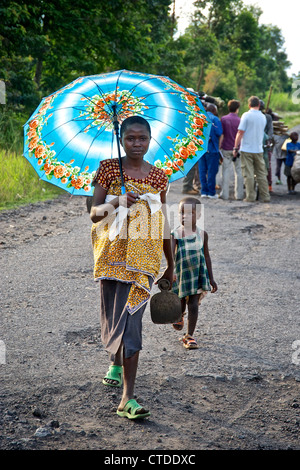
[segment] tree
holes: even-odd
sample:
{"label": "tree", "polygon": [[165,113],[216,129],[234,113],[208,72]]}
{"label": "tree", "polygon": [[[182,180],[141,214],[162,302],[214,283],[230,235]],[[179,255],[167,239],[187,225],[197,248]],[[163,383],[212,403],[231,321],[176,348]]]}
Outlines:
{"label": "tree", "polygon": [[3,0],[0,10],[2,21],[0,25],[1,57],[0,77],[6,81],[8,92],[8,104],[21,109],[34,108],[42,97],[53,92],[79,76],[100,73],[120,68],[125,68],[144,71],[155,68],[159,62],[159,51],[165,41],[169,40],[171,33],[171,20],[169,16],[169,6],[172,0],[113,0],[109,2],[102,0],[95,2],[91,0],[58,0],[54,3],[41,0],[21,0],[17,2],[10,0]]}
{"label": "tree", "polygon": [[287,76],[286,69],[290,66],[283,48],[284,41],[279,28],[271,25],[259,25],[259,19],[262,13],[261,8],[245,6],[241,0],[199,0],[194,2],[195,12],[192,23],[185,33],[187,40],[187,49],[185,57],[186,67],[194,84],[194,88],[218,95],[225,99],[235,97],[243,99],[250,94],[259,94],[264,95],[271,85],[276,89],[284,91],[290,89],[291,83]]}

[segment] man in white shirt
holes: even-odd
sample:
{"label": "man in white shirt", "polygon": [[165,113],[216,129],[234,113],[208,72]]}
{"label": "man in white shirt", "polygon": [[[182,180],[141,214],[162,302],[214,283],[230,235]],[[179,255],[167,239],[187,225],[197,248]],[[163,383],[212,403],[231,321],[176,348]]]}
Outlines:
{"label": "man in white shirt", "polygon": [[233,156],[237,156],[239,149],[241,157],[241,165],[245,183],[246,195],[245,201],[250,202],[255,202],[256,198],[256,194],[254,184],[254,178],[256,178],[260,199],[264,202],[270,202],[270,197],[267,178],[267,173],[265,163],[263,157],[263,147],[264,131],[266,124],[266,118],[263,113],[259,110],[260,106],[259,97],[253,96],[248,101],[249,111],[242,115],[235,141],[235,145],[233,151]]}

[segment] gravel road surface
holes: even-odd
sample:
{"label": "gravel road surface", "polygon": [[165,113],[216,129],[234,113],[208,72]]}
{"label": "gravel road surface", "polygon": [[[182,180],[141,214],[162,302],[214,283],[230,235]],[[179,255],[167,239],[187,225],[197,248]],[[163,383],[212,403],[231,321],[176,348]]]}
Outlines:
{"label": "gravel road surface", "polygon": [[[275,176],[271,203],[247,203],[240,201],[204,200],[205,221],[215,278],[219,288],[217,293],[207,295],[202,304],[195,336],[200,346],[198,350],[185,351],[179,340],[180,334],[169,325],[156,325],[152,323],[148,306],[144,315],[143,343],[136,384],[137,400],[151,409],[151,417],[141,423],[119,418],[115,413],[122,391],[102,385],[102,379],[107,369],[108,359],[100,340],[99,317],[99,285],[93,281],[93,258],[90,235],[91,225],[84,198],[65,195],[57,199],[0,213],[1,285],[0,374],[0,449],[7,450],[101,449],[110,452],[117,450],[217,450],[300,449],[300,328],[299,303],[300,277],[299,260],[300,184],[295,196],[288,195],[286,185],[275,186]],[[171,185],[168,202],[176,206],[182,197],[180,181]]]}

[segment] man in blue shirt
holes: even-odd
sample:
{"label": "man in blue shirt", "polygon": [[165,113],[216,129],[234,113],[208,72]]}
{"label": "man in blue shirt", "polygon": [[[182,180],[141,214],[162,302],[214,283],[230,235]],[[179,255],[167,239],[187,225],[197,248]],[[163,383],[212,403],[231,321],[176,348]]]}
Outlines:
{"label": "man in blue shirt", "polygon": [[253,96],[248,100],[249,110],[242,115],[235,141],[235,146],[233,150],[233,156],[237,155],[240,146],[242,172],[244,177],[246,194],[245,202],[255,202],[256,196],[254,181],[256,177],[260,197],[263,202],[270,202],[270,197],[267,176],[267,172],[263,156],[263,147],[264,131],[266,124],[266,117],[260,112],[260,102],[258,97]]}
{"label": "man in blue shirt", "polygon": [[221,122],[217,115],[217,108],[214,104],[210,103],[206,109],[208,117],[212,123],[207,152],[199,159],[199,172],[201,187],[201,197],[218,198],[215,188],[216,184],[216,176],[218,171],[220,158],[219,147],[219,139],[223,131]]}

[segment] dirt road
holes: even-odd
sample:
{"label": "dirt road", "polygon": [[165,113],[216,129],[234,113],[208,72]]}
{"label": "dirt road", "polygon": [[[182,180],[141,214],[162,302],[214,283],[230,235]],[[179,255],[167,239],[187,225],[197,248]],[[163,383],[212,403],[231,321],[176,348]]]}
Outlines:
{"label": "dirt road", "polygon": [[[115,414],[121,391],[102,386],[102,378],[107,369],[108,359],[100,341],[98,312],[99,308],[98,285],[92,279],[93,259],[90,238],[90,221],[82,198],[65,196],[57,200],[28,206],[0,214],[1,288],[0,371],[1,375],[0,406],[0,449],[84,449],[124,450],[289,449],[300,449],[300,354],[299,301],[300,282],[299,259],[300,186],[295,196],[288,196],[286,185],[276,186],[274,181],[271,204],[245,203],[240,201],[204,200],[205,220],[215,277],[220,290],[215,294],[209,294],[203,302],[195,335],[200,345],[199,350],[185,351],[178,339],[180,335],[169,325],[152,324],[148,307],[144,316],[143,342],[136,388],[137,399],[151,409],[151,418],[139,423],[120,418]],[[181,181],[170,185],[169,204],[177,204],[181,197]]]}

